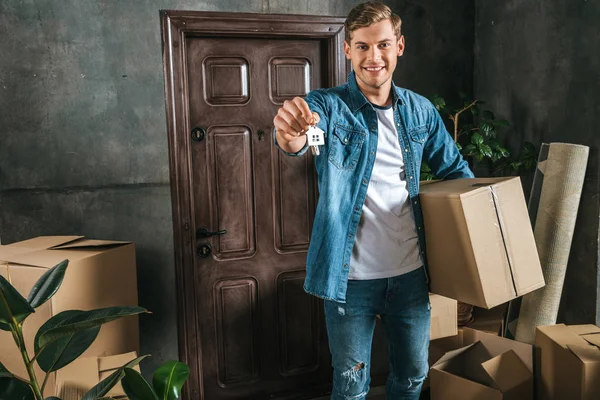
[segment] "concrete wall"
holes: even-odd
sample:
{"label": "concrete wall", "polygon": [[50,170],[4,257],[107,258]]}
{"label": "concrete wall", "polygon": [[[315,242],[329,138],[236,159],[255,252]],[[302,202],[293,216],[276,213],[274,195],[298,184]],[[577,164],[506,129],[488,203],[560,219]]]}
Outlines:
{"label": "concrete wall", "polygon": [[[140,304],[152,310],[153,314],[141,317],[142,351],[154,356],[143,365],[146,373],[167,359],[178,358],[171,208],[159,17],[159,9],[180,9],[210,11],[344,15],[358,2],[341,0],[225,0],[215,1],[135,0],[129,1],[107,0],[5,0],[0,3],[0,237],[4,244],[40,235],[81,234],[89,237],[134,241],[137,245]],[[438,93],[452,98],[459,91],[471,92],[473,29],[473,0],[449,2],[427,0],[422,2],[392,1],[387,3],[403,16],[407,50],[396,75],[399,83],[427,95]]]}
{"label": "concrete wall", "polygon": [[568,323],[600,323],[598,266],[599,252],[599,158],[600,136],[598,132],[598,116],[600,112],[600,52],[600,27],[597,22],[600,17],[600,4],[594,1],[578,0],[513,0],[509,1],[476,1],[475,58],[474,91],[477,97],[486,100],[491,108],[512,123],[507,142],[516,151],[524,140],[538,144],[545,142],[567,142],[590,146],[591,150],[563,294],[559,320]]}

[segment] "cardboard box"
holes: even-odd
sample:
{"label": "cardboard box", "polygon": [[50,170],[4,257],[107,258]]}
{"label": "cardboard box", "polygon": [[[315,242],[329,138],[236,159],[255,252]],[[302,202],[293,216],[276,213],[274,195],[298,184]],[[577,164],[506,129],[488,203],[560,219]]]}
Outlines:
{"label": "cardboard box", "polygon": [[[0,274],[11,281],[12,285],[26,298],[34,284],[47,270],[67,258],[69,263],[63,283],[52,299],[40,307],[24,321],[23,327],[25,340],[30,356],[33,356],[34,342],[35,335],[40,326],[53,316],[63,311],[72,309],[87,310],[112,306],[134,306],[138,305],[135,253],[134,243],[97,240],[89,240],[79,236],[46,236],[32,239],[0,247]],[[83,355],[88,356],[99,356],[119,354],[134,351],[139,353],[139,332],[137,315],[113,321],[104,325],[94,343]],[[12,373],[27,378],[26,370],[21,356],[9,332],[0,331],[0,360]],[[54,374],[49,379],[44,396],[54,395],[55,384]],[[41,383],[45,373],[36,365],[36,375]]]}
{"label": "cardboard box", "polygon": [[473,313],[474,321],[468,325],[469,328],[496,335],[501,336],[504,331],[505,321],[505,317],[508,306],[508,304],[503,304],[490,309],[486,309],[474,306]]}
{"label": "cardboard box", "polygon": [[457,324],[457,301],[453,299],[430,293],[429,297],[431,306],[431,316],[430,339],[431,340],[452,336],[456,336],[458,331]]}
{"label": "cardboard box", "polygon": [[557,399],[590,400],[600,398],[600,328],[594,325],[581,325],[567,326],[563,324],[537,327],[535,340],[536,352],[536,380],[537,398],[541,400]]}
{"label": "cardboard box", "polygon": [[[56,383],[58,397],[64,400],[80,400],[83,396],[88,391],[98,383],[106,378],[119,368],[130,361],[134,360],[137,356],[136,352],[104,357],[92,357],[80,358],[56,372]],[[105,395],[105,397],[110,397],[116,400],[127,397],[119,382],[114,388]],[[134,366],[134,370],[140,371],[139,366]]]}
{"label": "cardboard box", "polygon": [[479,178],[442,181],[422,186],[420,192],[420,201],[424,217],[427,246],[427,256],[432,292],[483,308],[490,308],[540,288],[545,284],[519,177],[505,178]]}
{"label": "cardboard box", "polygon": [[430,371],[431,400],[478,400],[483,399],[500,400],[515,399],[524,400],[533,399],[533,368],[532,349],[531,345],[515,341],[467,328],[463,328],[463,343],[465,347],[448,352],[437,361]]}

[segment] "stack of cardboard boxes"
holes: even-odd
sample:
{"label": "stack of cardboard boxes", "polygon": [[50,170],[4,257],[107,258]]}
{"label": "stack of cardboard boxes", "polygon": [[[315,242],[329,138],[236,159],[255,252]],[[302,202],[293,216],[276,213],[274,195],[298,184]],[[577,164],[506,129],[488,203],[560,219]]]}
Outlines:
{"label": "stack of cardboard boxes", "polygon": [[[46,236],[6,245],[0,247],[0,275],[8,279],[25,298],[37,280],[49,269],[65,259],[70,261],[62,284],[57,293],[49,301],[38,308],[25,320],[23,327],[25,342],[31,357],[36,332],[51,317],[65,310],[87,310],[115,306],[136,306],[138,302],[135,249],[134,243],[86,239],[80,236]],[[98,337],[81,357],[100,357],[131,352],[139,353],[139,338],[138,317],[132,316],[113,321],[102,326]],[[25,378],[27,374],[21,355],[9,331],[0,331],[0,347],[1,361],[8,370]],[[63,397],[67,389],[61,384],[57,386],[56,372],[49,377],[44,396],[58,395]],[[39,383],[43,381],[45,374],[35,363],[35,370]],[[77,370],[83,376],[100,373],[95,369],[90,372],[86,368]]]}
{"label": "stack of cardboard boxes", "polygon": [[523,193],[519,178],[487,178],[443,181],[421,186],[420,203],[423,211],[427,241],[427,256],[432,292],[476,306],[481,310],[491,309],[484,318],[477,318],[478,308],[475,309],[476,319],[470,328],[460,328],[457,335],[431,341],[430,348],[430,383],[432,400],[523,399],[555,400],[562,399],[600,399],[600,328],[593,325],[572,326],[558,325],[538,327],[534,346],[500,337],[504,309],[502,305],[511,300],[540,288],[545,284]]}

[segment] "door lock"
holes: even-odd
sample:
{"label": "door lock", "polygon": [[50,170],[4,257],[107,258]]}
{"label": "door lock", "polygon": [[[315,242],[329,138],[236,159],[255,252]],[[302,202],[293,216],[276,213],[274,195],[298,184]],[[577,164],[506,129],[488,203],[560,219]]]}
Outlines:
{"label": "door lock", "polygon": [[210,256],[212,249],[209,243],[204,243],[197,248],[197,255],[201,258],[206,258]]}

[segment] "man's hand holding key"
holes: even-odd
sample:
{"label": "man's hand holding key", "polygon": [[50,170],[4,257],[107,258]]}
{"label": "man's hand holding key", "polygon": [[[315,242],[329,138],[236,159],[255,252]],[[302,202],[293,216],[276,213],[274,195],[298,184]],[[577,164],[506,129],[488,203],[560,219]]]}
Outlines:
{"label": "man's hand holding key", "polygon": [[[321,120],[319,116],[316,112],[311,112],[309,107],[305,100],[299,97],[297,97],[292,100],[286,100],[273,120],[276,133],[277,142],[284,151],[291,153],[295,153],[302,149],[306,143],[307,138],[306,134],[309,129],[313,128],[313,126]],[[318,154],[318,146],[316,151]],[[313,146],[313,153],[315,152]]]}

